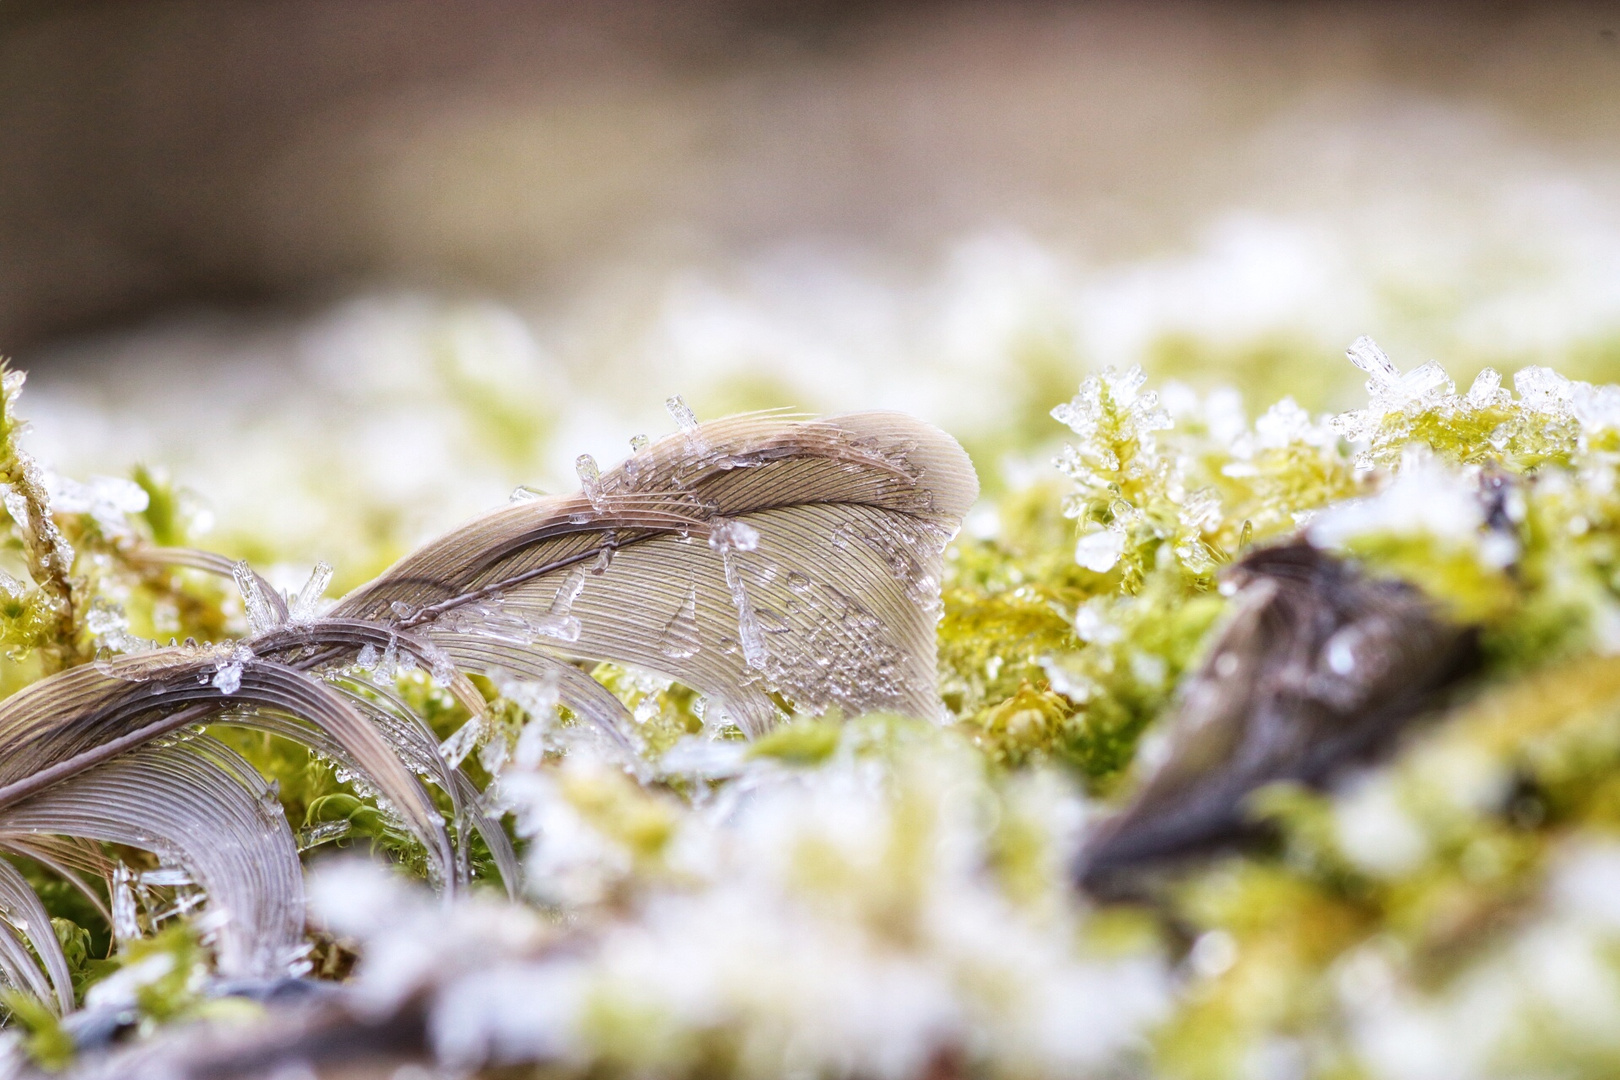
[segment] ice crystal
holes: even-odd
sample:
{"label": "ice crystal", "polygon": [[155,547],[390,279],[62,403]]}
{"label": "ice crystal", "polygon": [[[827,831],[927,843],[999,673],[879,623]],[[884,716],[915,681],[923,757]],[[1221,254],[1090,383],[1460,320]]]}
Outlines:
{"label": "ice crystal", "polygon": [[675,395],[666,400],[666,409],[674,420],[681,431],[690,431],[698,427],[698,422],[693,412],[680,395]]}
{"label": "ice crystal", "polygon": [[920,1075],[943,1054],[966,1054],[976,1072],[986,1076],[1105,1075],[1129,1062],[1138,1039],[1163,1017],[1170,983],[1151,945],[1099,950],[1085,942],[1090,916],[1066,888],[1063,870],[1081,818],[1068,787],[1049,774],[993,786],[966,748],[937,732],[885,723],[851,729],[812,765],[784,766],[782,758],[757,759],[730,782],[751,785],[748,801],[689,808],[627,782],[620,773],[577,761],[542,774],[503,775],[502,791],[519,809],[520,831],[533,838],[530,882],[570,914],[574,945],[546,951],[538,925],[518,909],[473,905],[429,920],[430,903],[356,869],[335,869],[312,887],[316,908],[333,928],[358,938],[366,948],[356,992],[382,1004],[425,991],[438,1060],[466,1069],[562,1056],[666,1076],[698,1068],[696,1035],[743,1058],[742,1075],[848,1072],[897,1080]]}
{"label": "ice crystal", "polygon": [[741,566],[736,553],[755,551],[759,540],[759,532],[748,524],[738,521],[718,521],[713,524],[709,541],[711,548],[720,555],[725,580],[735,608],[738,622],[738,634],[745,660],[750,667],[762,672],[768,663],[763,628],[745,587]]}
{"label": "ice crystal", "polygon": [[586,575],[584,570],[576,569],[568,575],[560,585],[547,612],[526,622],[526,626],[534,635],[568,643],[577,641],[582,631],[582,624],[578,617],[571,614],[573,604],[585,587]]}
{"label": "ice crystal", "polygon": [[519,485],[513,489],[508,498],[510,503],[521,503],[530,502],[545,497],[545,492],[529,485]]}
{"label": "ice crystal", "polygon": [[684,659],[695,655],[701,650],[701,638],[696,616],[696,588],[690,587],[686,597],[665,625],[659,640],[659,651],[673,659]]}
{"label": "ice crystal", "polygon": [[61,513],[89,515],[106,536],[125,537],[133,534],[130,517],[147,509],[150,500],[147,492],[131,481],[113,477],[95,476],[83,484],[49,472],[43,474],[45,486],[50,495],[53,510]]}
{"label": "ice crystal", "polygon": [[112,930],[115,938],[122,940],[138,939],[141,935],[141,929],[138,919],[138,907],[133,889],[130,884],[131,876],[128,868],[120,864],[114,868],[111,885]]}
{"label": "ice crystal", "polygon": [[581,484],[581,490],[594,509],[602,512],[607,506],[601,487],[600,470],[594,458],[588,454],[582,454],[575,460],[575,469]]}
{"label": "ice crystal", "polygon": [[[130,633],[130,620],[119,606],[103,598],[97,598],[83,615],[84,628],[94,637],[97,649],[117,654],[133,654],[147,652],[157,647],[156,642]],[[9,577],[0,582],[0,592],[15,600],[23,597],[25,591],[22,585]]]}
{"label": "ice crystal", "polygon": [[452,768],[459,767],[466,758],[476,749],[483,737],[486,725],[481,718],[475,717],[466,722],[440,744],[439,750],[441,755]]}
{"label": "ice crystal", "polygon": [[254,657],[252,650],[244,645],[238,645],[217,662],[215,672],[211,680],[211,685],[225,695],[235,694],[240,687],[245,667]]}
{"label": "ice crystal", "polygon": [[[1385,371],[1374,365],[1375,376],[1368,381],[1369,407],[1333,417],[1332,426],[1356,447],[1355,463],[1362,470],[1395,466],[1408,445],[1419,444],[1446,459],[1461,464],[1497,464],[1517,471],[1547,462],[1567,463],[1584,433],[1575,402],[1587,400],[1590,387],[1573,383],[1547,368],[1527,367],[1513,377],[1518,400],[1500,387],[1501,377],[1492,369],[1483,369],[1465,395],[1456,395],[1453,383],[1433,360],[1403,376],[1384,358]],[[1363,366],[1367,348],[1377,349],[1369,343],[1359,351],[1353,346],[1351,359]]]}
{"label": "ice crystal", "polygon": [[319,616],[322,601],[333,574],[333,566],[324,562],[317,562],[313,568],[309,578],[296,595],[292,597],[289,606],[289,620],[295,623],[305,623]]}
{"label": "ice crystal", "polygon": [[280,624],[280,619],[270,600],[265,594],[261,581],[245,560],[234,564],[233,575],[242,598],[245,614],[250,632],[257,634],[273,629]]}
{"label": "ice crystal", "polygon": [[241,682],[243,671],[243,664],[236,662],[230,662],[221,666],[214,675],[211,684],[223,694],[229,695],[237,692]]}
{"label": "ice crystal", "polygon": [[1101,528],[1081,535],[1075,548],[1075,561],[1081,566],[1096,573],[1104,573],[1114,568],[1123,554],[1128,538],[1124,529]]}

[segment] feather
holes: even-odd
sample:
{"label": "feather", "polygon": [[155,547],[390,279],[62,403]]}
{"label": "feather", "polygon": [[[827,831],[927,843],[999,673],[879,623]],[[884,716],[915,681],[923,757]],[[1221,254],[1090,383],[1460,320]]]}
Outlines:
{"label": "feather", "polygon": [[266,598],[279,621],[285,621],[289,616],[288,604],[278,591],[264,578],[245,566],[216,553],[188,548],[143,545],[133,548],[126,557],[134,565],[183,567],[233,579],[240,573],[246,572],[260,596]]}
{"label": "feather", "polygon": [[558,700],[606,735],[627,760],[634,758],[633,719],[622,703],[601,684],[573,665],[524,645],[496,638],[452,633],[433,635],[448,655],[466,672],[489,676],[501,671],[534,682],[554,682],[558,691]]}
{"label": "feather", "polygon": [[978,491],[967,455],[944,433],[897,414],[869,413],[817,421],[752,415],[714,422],[661,439],[606,474],[583,470],[586,489],[577,495],[531,500],[497,510],[423,547],[341,602],[334,614],[356,619],[504,639],[544,656],[618,662],[664,673],[716,699],[744,730],[757,734],[780,715],[768,695],[777,692],[802,709],[820,711],[836,705],[853,714],[882,709],[938,717],[934,634],[941,553]]}
{"label": "feather", "polygon": [[[467,675],[508,673],[557,685],[559,699],[633,758],[639,744],[625,707],[575,664],[604,659],[659,671],[714,698],[750,734],[775,721],[780,697],[803,709],[939,715],[934,634],[942,551],[978,491],[969,459],[947,435],[901,415],[873,412],[820,421],[754,414],[682,429],[604,474],[582,467],[582,493],[505,506],[423,547],[319,618],[312,614],[315,588],[292,605],[243,563],[191,549],[136,548],[128,556],[136,565],[186,567],[233,578],[241,591],[252,632],[245,640],[207,648],[173,646],[75,668],[32,684],[0,703],[0,849],[38,860],[98,898],[77,874],[108,875],[112,867],[89,840],[144,847],[187,872],[205,891],[222,973],[260,977],[283,972],[301,937],[301,877],[291,830],[263,782],[241,758],[196,730],[219,721],[272,732],[326,755],[361,778],[424,845],[444,885],[452,888],[467,873],[425,783],[447,791],[458,826],[481,832],[510,890],[517,879],[517,858],[469,780],[442,758],[427,726],[379,679],[367,682],[354,669],[368,651],[421,663],[477,718],[486,706]],[[63,1007],[71,1001],[59,950],[15,869],[0,863],[0,903],[15,932],[0,929],[0,972],[10,981]]]}
{"label": "feather", "polygon": [[300,948],[303,925],[303,881],[295,845],[278,803],[262,779],[233,751],[204,735],[180,741],[145,746],[17,806],[4,816],[7,831],[63,833],[132,846],[155,853],[166,863],[183,869],[207,892],[211,924],[217,927],[218,966],[223,975],[265,978],[283,973]]}
{"label": "feather", "polygon": [[1245,801],[1260,787],[1279,780],[1324,785],[1347,764],[1382,751],[1410,720],[1435,703],[1438,694],[1472,669],[1477,659],[1473,632],[1444,620],[1418,590],[1401,582],[1368,578],[1346,563],[1306,544],[1296,543],[1254,552],[1233,568],[1227,580],[1237,588],[1230,611],[1200,669],[1185,684],[1169,730],[1168,754],[1124,809],[1103,823],[1082,850],[1078,876],[1087,889],[1102,895],[1129,890],[1131,872],[1171,858],[1199,853],[1243,834],[1249,827]]}
{"label": "feather", "polygon": [[222,657],[199,657],[183,651],[168,650],[75,669],[27,687],[0,704],[0,809],[141,744],[242,704],[292,713],[320,727],[345,748],[359,771],[395,808],[444,868],[449,866],[449,843],[430,797],[375,726],[327,686],[288,666],[262,659],[243,660],[237,684],[227,693],[213,683]]}
{"label": "feather", "polygon": [[[43,905],[21,873],[8,862],[0,859],[0,908],[8,924],[6,933],[0,933],[0,968],[11,985],[28,990],[42,1000],[54,1000],[62,1011],[72,1010],[74,1001],[71,974],[66,958]],[[31,946],[44,966],[43,973],[25,947]]]}
{"label": "feather", "polygon": [[[302,939],[302,878],[291,830],[262,780],[245,762],[213,740],[186,736],[195,725],[219,719],[276,730],[331,753],[370,785],[423,843],[447,883],[456,879],[451,846],[438,812],[395,739],[339,689],[271,657],[306,652],[308,664],[349,641],[394,640],[415,649],[412,637],[378,628],[371,635],[338,622],[334,627],[271,631],[253,640],[266,651],[172,648],[76,668],[27,687],[0,703],[0,848],[37,859],[88,891],[71,866],[75,850],[62,836],[122,843],[152,851],[186,869],[207,894],[207,924],[215,927],[219,969],[225,974],[264,978],[285,972]],[[14,934],[0,930],[0,973],[20,988],[64,1002],[55,937],[28,938],[51,974],[43,984]],[[473,816],[505,873],[516,870],[509,846],[479,807]],[[462,776],[450,789],[460,801],[476,794]],[[221,682],[221,670],[237,664],[234,683]],[[13,914],[24,910],[4,895],[0,881],[0,899]],[[104,871],[81,850],[76,861]],[[440,767],[429,737],[425,741],[429,759]],[[31,924],[38,913],[19,916]]]}

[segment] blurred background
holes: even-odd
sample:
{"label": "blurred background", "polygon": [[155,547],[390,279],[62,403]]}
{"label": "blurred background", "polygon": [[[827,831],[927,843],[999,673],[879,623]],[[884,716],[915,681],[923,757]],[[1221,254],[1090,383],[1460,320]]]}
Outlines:
{"label": "blurred background", "polygon": [[191,492],[202,543],[301,572],[322,557],[352,583],[428,533],[505,499],[514,486],[572,487],[575,454],[617,462],[635,433],[670,430],[663,399],[680,392],[702,417],[750,407],[904,408],[941,424],[968,444],[989,486],[1043,459],[1063,430],[1045,416],[1092,367],[1141,363],[1159,376],[1239,386],[1252,412],[1289,393],[1314,410],[1355,404],[1361,391],[1342,349],[1358,333],[1374,335],[1404,368],[1437,357],[1460,382],[1480,367],[1551,363],[1580,378],[1620,378],[1620,6],[1511,3],[992,3],[718,0],[322,0],[90,2],[0,1],[0,351],[28,373],[34,451],[65,475],[126,474],[137,461],[162,467]]}

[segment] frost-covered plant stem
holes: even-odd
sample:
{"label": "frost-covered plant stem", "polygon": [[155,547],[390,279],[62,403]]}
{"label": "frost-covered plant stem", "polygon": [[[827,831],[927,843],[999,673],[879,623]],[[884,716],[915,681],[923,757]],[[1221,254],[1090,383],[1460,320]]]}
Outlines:
{"label": "frost-covered plant stem", "polygon": [[19,437],[25,426],[15,415],[15,404],[25,382],[25,372],[5,369],[0,376],[0,482],[8,486],[3,501],[18,533],[34,583],[48,599],[53,618],[54,639],[39,650],[45,672],[57,671],[82,659],[76,646],[77,630],[75,598],[71,574],[74,555],[52,518],[50,498],[38,465],[20,445]]}

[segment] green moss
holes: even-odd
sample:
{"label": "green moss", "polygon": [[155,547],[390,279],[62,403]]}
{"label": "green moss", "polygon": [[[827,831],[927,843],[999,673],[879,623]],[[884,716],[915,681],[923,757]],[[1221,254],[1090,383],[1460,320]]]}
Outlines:
{"label": "green moss", "polygon": [[781,726],[751,743],[748,752],[751,757],[770,758],[794,765],[812,765],[820,763],[837,750],[840,740],[840,725],[837,718],[823,719],[802,718]]}
{"label": "green moss", "polygon": [[9,1014],[9,1021],[21,1025],[26,1032],[22,1049],[34,1063],[48,1073],[60,1072],[71,1064],[76,1054],[76,1048],[71,1035],[63,1028],[60,1019],[38,999],[16,990],[0,991],[0,1002]]}

